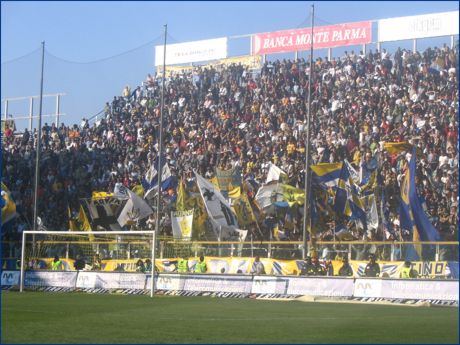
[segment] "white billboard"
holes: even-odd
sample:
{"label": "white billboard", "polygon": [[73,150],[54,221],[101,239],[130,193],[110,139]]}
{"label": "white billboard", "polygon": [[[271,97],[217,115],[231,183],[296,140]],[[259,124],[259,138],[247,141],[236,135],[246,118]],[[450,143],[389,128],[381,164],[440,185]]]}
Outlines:
{"label": "white billboard", "polygon": [[434,37],[456,35],[459,33],[459,11],[453,11],[451,12],[446,12],[423,15],[384,19],[378,21],[378,42],[393,41],[411,39]]}
{"label": "white billboard", "polygon": [[[225,58],[227,57],[227,37],[222,38],[212,39],[173,44],[166,45],[166,65],[170,65],[203,61],[213,60]],[[164,57],[164,46],[155,46],[155,66],[162,66]]]}

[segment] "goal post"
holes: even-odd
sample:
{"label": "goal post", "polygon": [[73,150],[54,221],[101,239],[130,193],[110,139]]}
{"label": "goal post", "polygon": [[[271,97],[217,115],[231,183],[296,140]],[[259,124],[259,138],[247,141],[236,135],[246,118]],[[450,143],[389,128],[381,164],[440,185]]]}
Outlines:
{"label": "goal post", "polygon": [[[23,292],[24,288],[25,272],[26,268],[34,270],[42,268],[51,269],[52,265],[52,257],[57,256],[65,259],[64,271],[74,270],[69,262],[73,261],[79,256],[85,258],[93,258],[93,266],[88,265],[89,269],[94,270],[94,257],[101,259],[100,254],[108,261],[120,259],[150,259],[150,263],[149,272],[144,272],[151,274],[150,284],[149,288],[151,297],[153,297],[155,292],[155,279],[156,235],[156,231],[96,231],[92,232],[84,231],[44,231],[28,230],[22,232],[20,279],[20,292]],[[35,241],[28,240],[29,235],[35,236]],[[40,265],[45,265],[45,267],[40,267]]]}

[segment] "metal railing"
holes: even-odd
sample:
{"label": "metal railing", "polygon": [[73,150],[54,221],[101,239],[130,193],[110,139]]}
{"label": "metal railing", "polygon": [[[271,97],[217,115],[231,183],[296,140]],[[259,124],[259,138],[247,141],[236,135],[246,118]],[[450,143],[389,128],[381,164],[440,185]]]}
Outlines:
{"label": "metal railing", "polygon": [[[458,242],[377,242],[355,241],[351,242],[337,241],[318,241],[315,246],[316,254],[320,259],[332,260],[347,257],[351,260],[367,260],[370,254],[374,254],[377,260],[384,261],[403,261],[409,257],[418,256],[418,261],[458,261],[459,257]],[[303,246],[301,241],[226,242],[206,241],[182,241],[160,238],[157,242],[157,258],[175,258],[185,256],[193,257],[201,255],[223,257],[253,257],[257,256],[276,259],[301,259]],[[101,249],[115,244],[116,250],[108,254],[108,258],[125,259],[139,257],[144,250],[145,244],[134,241],[116,241],[112,243],[107,241],[94,241],[62,240],[56,241],[40,241],[40,246],[45,246],[53,252],[58,252],[62,257],[71,258],[78,252],[78,248],[88,247]],[[21,241],[2,241],[2,258],[16,258],[20,255]],[[316,255],[310,250],[309,255]]]}

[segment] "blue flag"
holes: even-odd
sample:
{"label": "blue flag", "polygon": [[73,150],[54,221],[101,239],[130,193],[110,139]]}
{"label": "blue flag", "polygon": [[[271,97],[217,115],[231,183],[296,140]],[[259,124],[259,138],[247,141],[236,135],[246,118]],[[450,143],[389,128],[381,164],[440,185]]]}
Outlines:
{"label": "blue flag", "polygon": [[[413,235],[413,241],[440,241],[440,236],[437,230],[433,227],[423,209],[420,199],[417,195],[415,182],[416,168],[416,152],[413,150],[410,162],[401,185],[400,210],[400,220],[401,228],[411,231]],[[410,260],[419,259],[421,258],[421,245],[408,245],[415,248],[408,248],[406,259]]]}

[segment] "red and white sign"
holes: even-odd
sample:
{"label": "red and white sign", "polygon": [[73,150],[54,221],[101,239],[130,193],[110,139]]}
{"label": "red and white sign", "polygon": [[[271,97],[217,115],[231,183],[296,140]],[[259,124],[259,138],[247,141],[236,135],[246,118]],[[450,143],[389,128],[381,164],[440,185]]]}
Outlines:
{"label": "red and white sign", "polygon": [[[326,26],[314,27],[313,40],[314,49],[319,49],[336,47],[340,46],[357,45],[371,43],[372,39],[372,26],[370,21]],[[299,51],[310,49],[311,41],[311,28],[288,30],[269,33],[254,34],[252,37],[252,55],[277,53]]]}

